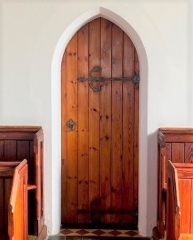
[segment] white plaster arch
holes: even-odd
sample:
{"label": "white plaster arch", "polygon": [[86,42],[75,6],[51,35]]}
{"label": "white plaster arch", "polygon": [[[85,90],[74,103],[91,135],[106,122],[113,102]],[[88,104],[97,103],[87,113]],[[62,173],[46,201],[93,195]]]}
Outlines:
{"label": "white plaster arch", "polygon": [[52,122],[51,126],[52,146],[51,153],[52,151],[52,172],[51,176],[55,178],[52,182],[52,206],[56,206],[51,211],[52,226],[51,229],[52,234],[57,233],[60,228],[61,211],[60,207],[61,189],[61,130],[61,87],[60,83],[61,79],[61,60],[66,47],[69,41],[76,32],[84,25],[88,22],[100,16],[105,18],[113,22],[123,30],[132,40],[137,50],[140,64],[140,91],[139,114],[140,118],[139,123],[139,215],[138,228],[140,234],[146,236],[147,234],[147,207],[148,203],[147,188],[147,141],[147,82],[148,72],[147,55],[143,44],[139,36],[132,26],[124,19],[115,13],[107,9],[101,7],[97,7],[86,12],[79,17],[67,27],[61,36],[55,48],[55,49],[52,61],[51,72],[51,115]]}

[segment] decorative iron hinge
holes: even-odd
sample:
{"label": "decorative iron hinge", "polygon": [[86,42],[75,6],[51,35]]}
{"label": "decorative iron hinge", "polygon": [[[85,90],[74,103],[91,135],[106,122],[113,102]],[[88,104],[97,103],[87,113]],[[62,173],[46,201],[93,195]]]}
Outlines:
{"label": "decorative iron hinge", "polygon": [[95,92],[96,92],[100,91],[102,86],[99,86],[95,84],[96,82],[113,81],[132,81],[136,86],[139,83],[140,79],[139,75],[136,74],[136,73],[131,77],[114,78],[97,77],[93,76],[93,73],[102,71],[101,70],[101,67],[97,66],[91,70],[89,74],[89,78],[82,77],[78,77],[77,80],[80,82],[89,81],[89,85],[91,89]]}

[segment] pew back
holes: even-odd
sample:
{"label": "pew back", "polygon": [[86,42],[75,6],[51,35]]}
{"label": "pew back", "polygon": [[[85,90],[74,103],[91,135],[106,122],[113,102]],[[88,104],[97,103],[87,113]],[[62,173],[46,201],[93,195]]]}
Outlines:
{"label": "pew back", "polygon": [[158,229],[159,237],[164,238],[167,223],[166,216],[166,211],[167,179],[168,179],[167,174],[167,164],[170,159],[174,163],[193,163],[193,128],[160,128],[158,132],[158,217],[157,215]]}
{"label": "pew back", "polygon": [[170,161],[168,161],[168,171],[167,194],[167,213],[166,239],[169,240],[188,239],[192,239],[193,235],[193,198],[192,200],[193,192],[193,164],[183,163],[173,163]]}

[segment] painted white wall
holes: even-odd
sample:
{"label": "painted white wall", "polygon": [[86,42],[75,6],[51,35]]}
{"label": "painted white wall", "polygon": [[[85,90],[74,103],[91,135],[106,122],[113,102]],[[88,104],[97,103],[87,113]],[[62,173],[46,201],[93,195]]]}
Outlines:
{"label": "painted white wall", "polygon": [[156,224],[157,158],[157,143],[156,132],[159,127],[168,126],[189,127],[193,126],[193,115],[192,111],[193,101],[193,67],[193,0],[108,0],[104,1],[99,0],[0,0],[0,125],[42,125],[45,136],[45,160],[44,164],[45,174],[44,181],[45,199],[45,218],[50,234],[58,233],[60,225],[60,101],[59,97],[60,87],[60,60],[64,49],[69,39],[77,29],[97,15],[105,16],[118,25],[131,37],[138,51],[141,69],[140,98],[140,160],[139,171],[140,175],[139,190],[139,230],[142,235],[151,235],[151,230]]}

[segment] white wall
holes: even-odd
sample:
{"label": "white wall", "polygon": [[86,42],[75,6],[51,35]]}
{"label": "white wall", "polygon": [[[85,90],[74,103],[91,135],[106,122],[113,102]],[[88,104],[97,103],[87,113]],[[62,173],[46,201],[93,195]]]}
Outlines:
{"label": "white wall", "polygon": [[97,14],[105,16],[118,25],[130,35],[138,51],[142,73],[140,87],[140,150],[139,215],[139,232],[144,235],[151,235],[151,230],[156,224],[156,195],[157,185],[156,180],[157,154],[156,150],[157,146],[156,132],[159,127],[170,126],[189,127],[193,126],[193,115],[192,111],[193,101],[193,67],[193,0],[108,0],[32,0],[0,0],[0,125],[42,125],[45,133],[45,161],[44,166],[46,175],[44,180],[45,190],[45,218],[50,234],[59,232],[60,224],[60,104],[58,95],[60,90],[59,75],[59,60],[69,38],[77,28]]}

